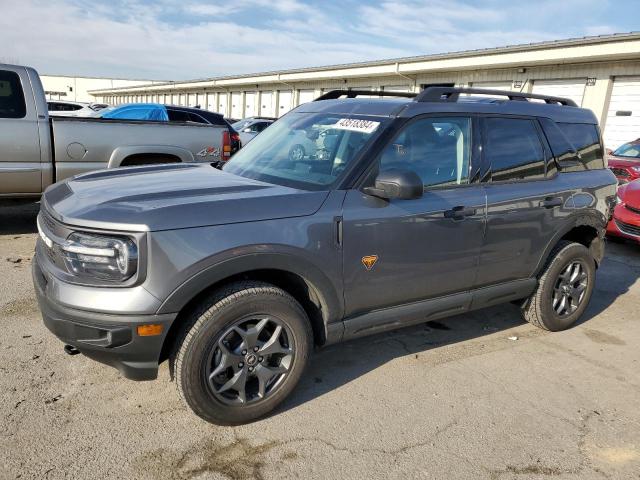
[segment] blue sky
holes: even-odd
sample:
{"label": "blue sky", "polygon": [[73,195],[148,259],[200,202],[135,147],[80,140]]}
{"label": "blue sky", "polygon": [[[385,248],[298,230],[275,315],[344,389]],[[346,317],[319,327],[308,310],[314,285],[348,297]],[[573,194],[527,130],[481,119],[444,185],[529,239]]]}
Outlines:
{"label": "blue sky", "polygon": [[116,0],[0,0],[0,61],[32,65],[42,73],[177,80],[226,75],[456,51],[638,30],[639,0],[483,0],[377,1],[233,0],[227,1],[197,0],[170,1]]}

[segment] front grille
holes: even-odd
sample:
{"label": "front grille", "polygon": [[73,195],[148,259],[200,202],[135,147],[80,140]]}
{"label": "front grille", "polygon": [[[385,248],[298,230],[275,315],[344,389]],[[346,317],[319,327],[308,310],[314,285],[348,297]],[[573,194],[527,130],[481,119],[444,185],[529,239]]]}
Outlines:
{"label": "front grille", "polygon": [[627,209],[635,213],[640,214],[640,208],[629,206],[631,205],[625,204],[626,209]]}
{"label": "front grille", "polygon": [[630,177],[630,175],[628,171],[622,168],[612,167],[610,169],[614,174],[615,175],[621,177]]}
{"label": "front grille", "polygon": [[44,226],[48,229],[48,231],[52,233],[56,232],[56,225],[55,221],[45,209],[41,209],[40,213],[40,217],[42,221]]}
{"label": "front grille", "polygon": [[40,225],[43,230],[43,233],[54,242],[52,247],[48,247],[43,241],[42,248],[51,263],[61,270],[66,271],[66,267],[58,246],[55,240],[67,237],[66,236],[65,227],[54,219],[51,216],[45,209],[41,209],[39,217]]}
{"label": "front grille", "polygon": [[640,236],[640,226],[638,225],[633,225],[622,222],[616,219],[615,222],[619,230],[624,233],[630,235],[636,236]]}

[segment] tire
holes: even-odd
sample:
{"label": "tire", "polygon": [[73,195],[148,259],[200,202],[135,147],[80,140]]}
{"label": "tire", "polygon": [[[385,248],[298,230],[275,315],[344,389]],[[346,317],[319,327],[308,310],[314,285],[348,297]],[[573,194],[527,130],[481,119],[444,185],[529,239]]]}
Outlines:
{"label": "tire", "polygon": [[245,281],[231,284],[202,302],[188,318],[171,360],[179,395],[191,410],[206,421],[220,425],[236,425],[251,422],[268,414],[289,395],[303,374],[312,348],[313,333],[306,313],[297,301],[285,291],[264,282]]}
{"label": "tire", "polygon": [[[584,312],[587,307],[591,297],[595,283],[595,261],[587,248],[581,244],[562,240],[552,251],[539,279],[537,288],[524,304],[522,310],[523,318],[528,322],[543,329],[551,331],[559,331],[567,329],[577,321]],[[578,269],[575,265],[579,265],[581,269],[575,274],[576,278],[572,283],[571,280]],[[562,297],[566,298],[563,305]]]}
{"label": "tire", "polygon": [[303,160],[305,155],[306,155],[306,151],[302,144],[294,144],[290,149],[288,155],[289,160],[292,161],[299,161]]}

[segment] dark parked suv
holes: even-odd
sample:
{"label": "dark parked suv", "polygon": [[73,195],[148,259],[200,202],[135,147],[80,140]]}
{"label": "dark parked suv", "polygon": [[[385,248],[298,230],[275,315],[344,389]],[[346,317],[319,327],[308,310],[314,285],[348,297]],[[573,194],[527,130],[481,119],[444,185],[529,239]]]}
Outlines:
{"label": "dark parked suv", "polygon": [[[517,302],[526,321],[552,331],[566,329],[582,315],[592,294],[596,269],[604,253],[603,235],[615,197],[616,178],[604,167],[602,142],[595,116],[566,99],[507,92],[431,87],[419,94],[386,94],[380,99],[356,98],[372,92],[334,91],[287,114],[236,154],[221,170],[209,165],[181,164],[147,166],[88,173],[54,185],[45,192],[38,221],[40,235],[33,264],[34,283],[46,326],[65,343],[67,354],[81,353],[119,369],[127,379],[147,380],[156,378],[159,363],[168,360],[181,397],[202,418],[218,424],[238,424],[266,415],[290,393],[303,374],[313,345],[324,345],[502,303]],[[292,161],[289,150],[304,140],[305,155]]]}

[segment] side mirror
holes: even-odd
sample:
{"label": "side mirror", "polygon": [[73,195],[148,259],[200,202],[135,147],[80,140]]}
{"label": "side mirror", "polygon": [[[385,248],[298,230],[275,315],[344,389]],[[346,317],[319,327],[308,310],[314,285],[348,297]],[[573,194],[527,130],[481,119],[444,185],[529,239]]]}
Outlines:
{"label": "side mirror", "polygon": [[609,148],[606,148],[605,151],[607,155],[611,155],[613,154],[613,150]]}
{"label": "side mirror", "polygon": [[390,169],[379,173],[376,178],[374,187],[365,187],[364,192],[370,195],[385,199],[416,199],[422,197],[424,189],[423,183],[420,177],[414,172],[410,170],[396,169]]}
{"label": "side mirror", "polygon": [[251,128],[245,128],[243,131],[243,133],[250,133],[252,132]]}

